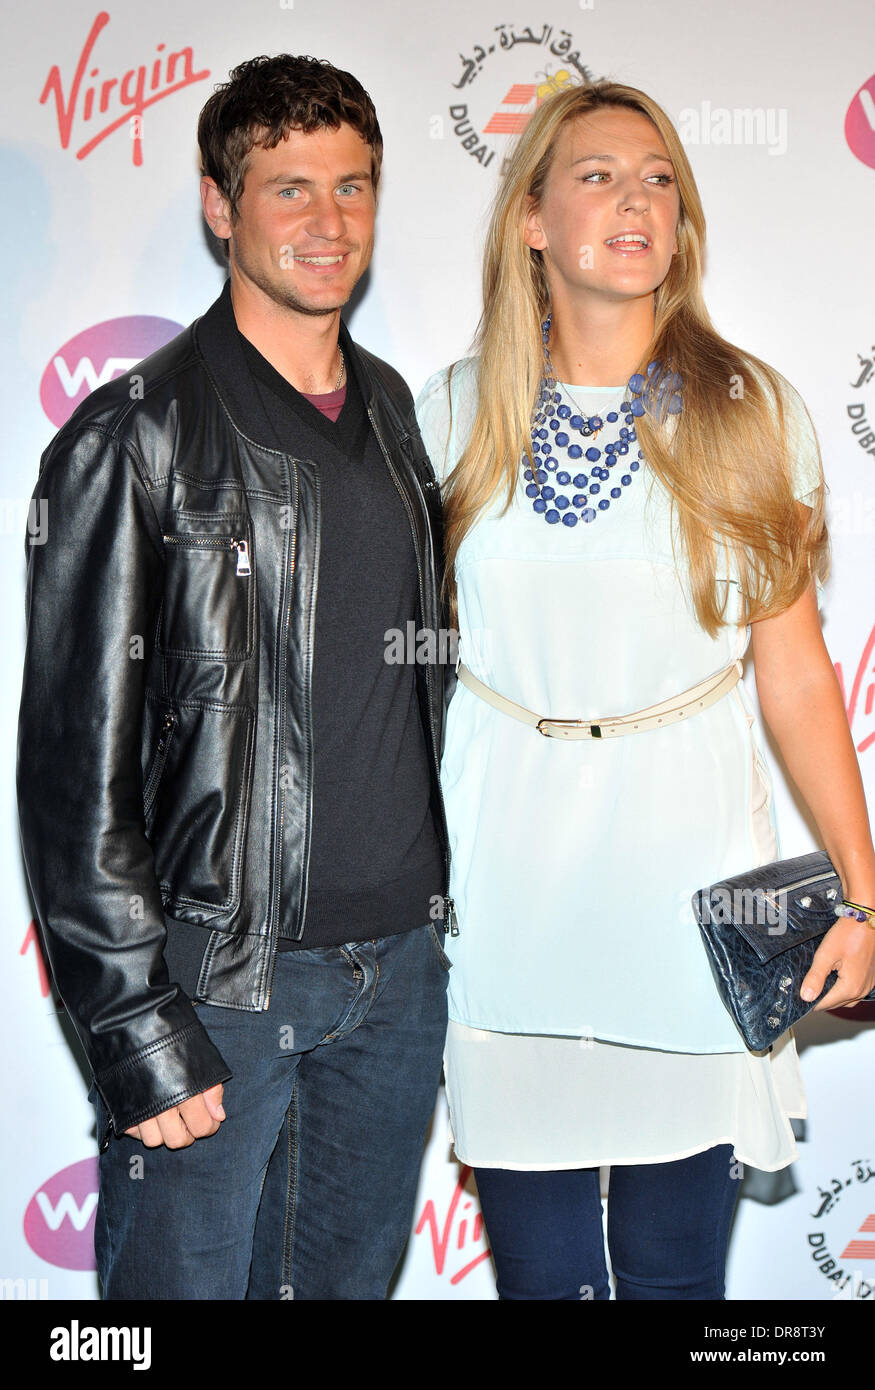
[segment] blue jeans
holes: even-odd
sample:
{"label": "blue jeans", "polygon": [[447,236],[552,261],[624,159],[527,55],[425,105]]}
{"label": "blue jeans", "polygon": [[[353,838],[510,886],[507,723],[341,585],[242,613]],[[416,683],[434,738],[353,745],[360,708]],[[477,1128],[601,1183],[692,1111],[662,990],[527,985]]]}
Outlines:
{"label": "blue jeans", "polygon": [[[104,1299],[382,1300],[408,1237],[425,1137],[437,1094],[446,1026],[447,959],[442,950],[443,927],[430,924],[399,935],[337,947],[278,953],[270,1009],[259,1014],[200,1003],[198,1013],[234,1075],[223,1090],[226,1118],[215,1133],[182,1149],[148,1148],[132,1137],[113,1138],[100,1160],[95,1250]],[[92,1085],[99,1135],[106,1125],[105,1106]]]}
{"label": "blue jeans", "polygon": [[[739,1169],[734,1165],[732,1144],[720,1144],[684,1159],[659,1163],[611,1166],[606,1234],[618,1300],[723,1300],[728,1233],[740,1186]],[[496,1267],[499,1297],[508,1300],[609,1300],[610,1290],[605,1254],[598,1168],[543,1172],[477,1168],[475,1174],[486,1229]]]}

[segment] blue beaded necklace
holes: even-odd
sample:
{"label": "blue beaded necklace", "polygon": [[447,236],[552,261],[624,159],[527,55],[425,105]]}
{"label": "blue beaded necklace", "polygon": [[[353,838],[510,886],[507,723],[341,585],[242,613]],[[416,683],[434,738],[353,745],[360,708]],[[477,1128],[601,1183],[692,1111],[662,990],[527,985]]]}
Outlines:
{"label": "blue beaded necklace", "polygon": [[[680,377],[670,372],[660,379],[658,362],[649,363],[646,380],[639,372],[630,376],[622,402],[603,419],[598,415],[584,417],[562,400],[548,346],[552,314],[542,324],[545,369],[533,418],[531,435],[535,469],[530,468],[524,454],[525,493],[532,501],[533,510],[552,526],[560,522],[570,529],[580,521],[590,523],[620,497],[644,461],[639,447],[626,472],[618,473],[620,486],[610,487],[610,496],[600,497],[601,485],[612,480],[612,471],[637,442],[634,420],[644,414],[652,399],[661,406],[665,400],[667,412],[675,415],[681,408]],[[623,417],[615,439],[604,442],[600,449],[592,442],[588,448],[570,440],[569,428],[585,440],[594,440],[607,423],[614,424]],[[556,455],[562,450],[580,471],[562,467]],[[551,472],[558,487],[574,486],[578,491],[569,496],[552,485]],[[582,471],[587,465],[577,462],[585,457],[589,472]]]}

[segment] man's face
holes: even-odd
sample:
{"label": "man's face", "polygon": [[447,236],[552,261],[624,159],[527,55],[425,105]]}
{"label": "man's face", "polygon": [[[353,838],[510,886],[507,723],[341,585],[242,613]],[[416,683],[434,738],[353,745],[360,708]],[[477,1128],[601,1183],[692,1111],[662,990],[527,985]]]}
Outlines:
{"label": "man's face", "polygon": [[372,257],[376,203],[372,180],[370,148],[350,125],[341,124],[338,129],[324,129],[309,133],[293,131],[271,150],[256,145],[252,150],[235,219],[224,216],[211,222],[217,234],[229,236],[231,265],[277,305],[308,315],[331,314],[345,304]]}

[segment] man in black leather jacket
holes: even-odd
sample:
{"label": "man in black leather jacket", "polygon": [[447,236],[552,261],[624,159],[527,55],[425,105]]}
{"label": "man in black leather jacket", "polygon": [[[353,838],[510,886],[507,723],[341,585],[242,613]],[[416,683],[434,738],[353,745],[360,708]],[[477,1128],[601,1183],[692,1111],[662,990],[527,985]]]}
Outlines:
{"label": "man in black leather jacket", "polygon": [[[101,1149],[96,1245],[104,1298],[382,1298],[408,1233],[422,1147],[437,1088],[446,1017],[448,843],[438,779],[444,713],[443,666],[386,660],[390,631],[442,632],[440,499],[403,379],[351,341],[339,312],[370,261],[382,142],[371,100],[356,79],[316,60],[285,56],[243,63],[205,105],[199,124],[205,218],[229,251],[230,282],[206,314],[127,376],[94,391],[46,449],[34,498],[48,503],[48,544],[28,547],[27,640],[19,736],[19,811],[27,873],[55,981],[89,1058]],[[146,1181],[131,1182],[129,1159],[145,1147]]]}

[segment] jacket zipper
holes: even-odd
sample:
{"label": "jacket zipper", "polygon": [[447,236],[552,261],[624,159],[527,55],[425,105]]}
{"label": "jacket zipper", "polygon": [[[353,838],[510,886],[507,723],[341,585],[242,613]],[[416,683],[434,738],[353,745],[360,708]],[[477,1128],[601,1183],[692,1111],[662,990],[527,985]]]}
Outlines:
{"label": "jacket zipper", "polygon": [[[400,496],[408,517],[416,556],[420,607],[420,611],[425,618],[423,575],[416,535],[415,523],[407,496],[402,488],[376,423],[370,404],[367,404],[367,412],[394,484]],[[447,823],[445,805],[440,780],[440,769],[439,754],[432,713],[432,676],[431,665],[426,663],[426,685],[429,696],[429,724],[439,799],[444,825],[444,832],[447,837]],[[445,920],[451,937],[460,935],[453,898],[449,896],[450,852],[448,842],[444,854],[446,890],[444,897]]]}
{"label": "jacket zipper", "polygon": [[236,551],[236,572],[238,576],[247,576],[251,574],[251,569],[248,542],[244,539],[228,536],[183,536],[175,534],[165,534],[163,537],[165,544],[175,544],[186,548],[221,549]]}
{"label": "jacket zipper", "polygon": [[168,711],[165,716],[159,737],[155,754],[144,791],[144,819],[148,819],[155,799],[166,760],[170,742],[177,723],[177,715],[172,711]]}
{"label": "jacket zipper", "polygon": [[[269,1009],[276,963],[276,938],[278,926],[280,891],[280,873],[282,854],[282,835],[284,822],[285,798],[283,794],[282,809],[277,834],[274,861],[275,894],[269,945],[270,957],[270,964],[263,1010]],[[289,594],[288,617],[290,623],[293,584],[296,566],[297,525],[292,529],[289,576],[290,590]],[[283,680],[279,694],[280,716],[278,723],[280,744],[282,744],[286,702],[285,693],[288,681]],[[298,486],[297,474],[295,470],[294,500],[297,510]],[[288,641],[284,640],[284,651],[288,651]],[[288,623],[286,629],[286,640],[288,633]]]}

